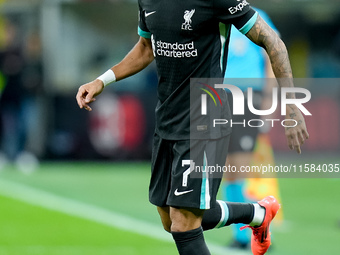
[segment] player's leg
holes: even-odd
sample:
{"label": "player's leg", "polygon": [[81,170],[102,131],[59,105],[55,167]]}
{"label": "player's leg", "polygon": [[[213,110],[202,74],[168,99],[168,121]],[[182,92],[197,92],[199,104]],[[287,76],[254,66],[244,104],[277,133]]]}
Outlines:
{"label": "player's leg", "polygon": [[[211,206],[211,209],[206,210],[202,222],[202,227],[206,230],[213,228],[218,228],[230,225],[231,224],[240,223],[249,224],[249,226],[252,230],[252,235],[251,246],[253,253],[257,255],[264,254],[270,246],[270,239],[269,226],[272,220],[275,216],[279,208],[279,202],[273,197],[267,197],[257,203],[235,203],[220,201],[216,201],[215,206]],[[216,159],[214,163],[223,164],[225,163],[220,159]],[[217,150],[214,152],[220,152],[223,148],[220,146],[216,146]],[[208,153],[207,158],[211,157],[213,156]],[[207,150],[207,152],[213,152],[215,150]],[[229,143],[225,141],[224,146]]]}
{"label": "player's leg", "polygon": [[[202,210],[208,209],[204,215],[202,223],[205,229],[225,226],[229,224],[241,222],[246,223],[250,222],[254,226],[261,225],[261,228],[256,228],[255,233],[267,233],[267,228],[262,227],[265,222],[268,227],[271,220],[275,215],[276,211],[269,208],[272,213],[263,215],[264,205],[254,204],[236,204],[221,202],[216,207],[216,196],[221,178],[213,178],[206,172],[199,178],[190,178],[191,173],[187,170],[191,168],[190,160],[188,165],[188,159],[190,159],[189,149],[187,141],[165,142],[158,138],[155,141],[154,151],[159,151],[153,154],[153,168],[150,186],[150,202],[157,206],[166,229],[170,229],[176,243],[179,253],[183,255],[192,254],[210,254],[205,243],[201,227],[196,228],[202,219]],[[215,152],[221,152],[225,148],[226,140],[221,139],[219,142],[208,142],[202,146],[197,146],[205,153],[198,153],[204,158],[200,161],[196,160],[200,165],[209,165],[208,161],[213,165],[216,163],[223,166],[226,155]],[[165,172],[159,169],[165,169],[169,164],[173,167]],[[264,247],[257,245],[253,246],[267,249],[270,245]],[[165,208],[170,205],[169,213]],[[220,156],[219,160],[214,159],[215,156]],[[267,245],[270,238],[265,239]],[[159,153],[160,149],[166,154]],[[262,212],[262,216],[257,212]],[[171,162],[168,162],[170,157]]]}
{"label": "player's leg", "polygon": [[271,243],[271,239],[269,229],[272,221],[280,207],[279,202],[272,196],[270,196],[265,198],[257,203],[234,203],[221,201],[217,201],[218,206],[216,206],[211,209],[206,211],[203,217],[202,224],[203,229],[206,230],[227,226],[231,224],[240,223],[248,224],[249,225],[242,228],[248,228],[252,229],[251,248],[254,255],[262,255],[267,251]]}
{"label": "player's leg", "polygon": [[175,241],[178,250],[180,254],[210,254],[204,240],[203,231],[201,227],[201,223],[203,214],[203,210],[192,208],[178,208],[166,206],[164,207],[157,207],[158,212],[161,218],[163,226],[166,231],[171,233]]}
{"label": "player's leg", "polygon": [[[206,255],[210,254],[205,242],[201,225],[204,210],[209,209],[215,200],[218,188],[220,183],[220,179],[213,180],[205,173],[199,173],[195,176],[193,170],[193,165],[196,164],[202,166],[207,157],[214,162],[215,155],[212,151],[216,152],[215,141],[212,142],[204,140],[188,140],[186,141],[177,141],[173,147],[173,164],[170,188],[166,204],[170,206],[171,233],[175,241],[179,254],[184,255]],[[206,156],[210,153],[213,157]]]}
{"label": "player's leg", "polygon": [[209,255],[210,253],[204,239],[203,230],[201,226],[202,219],[204,210],[193,208],[182,208],[170,207],[171,229],[171,233],[175,242],[180,255]]}
{"label": "player's leg", "polygon": [[180,254],[201,254],[205,255],[210,253],[208,249],[204,240],[203,231],[201,225],[202,218],[203,214],[203,210],[191,208],[160,207],[157,207],[163,226],[166,231],[171,233],[175,241],[178,250]]}
{"label": "player's leg", "polygon": [[[265,211],[259,204],[241,203],[233,203],[221,201],[217,201],[216,206],[210,209],[205,211],[202,222],[202,216],[203,210],[188,208],[177,208],[165,206],[166,207],[157,207],[161,220],[166,231],[171,232],[175,241],[180,254],[195,254],[194,251],[197,247],[198,254],[206,254],[202,251],[208,252],[204,240],[202,229],[207,230],[215,228],[220,228],[235,223],[241,223],[248,224],[251,226],[259,226],[263,222],[265,215]],[[189,239],[191,240],[189,242],[185,241]]]}
{"label": "player's leg", "polygon": [[[206,255],[210,254],[204,240],[201,224],[203,214],[203,210],[189,208],[196,205],[190,202],[194,192],[190,190],[195,188],[195,193],[200,191],[202,180],[196,179],[183,185],[183,173],[187,170],[188,166],[182,164],[183,159],[187,160],[190,159],[190,141],[169,141],[162,139],[156,134],[154,138],[152,161],[152,172],[149,190],[149,196],[150,202],[156,206],[165,230],[171,233],[175,241],[179,254],[184,255],[193,255],[198,254]],[[197,206],[199,208],[199,202],[195,202]],[[170,208],[169,204],[173,205]]]}
{"label": "player's leg", "polygon": [[261,207],[258,203],[240,203],[228,202],[220,200],[216,200],[216,205],[212,208],[205,211],[202,222],[202,226],[204,230],[208,230],[228,226],[232,224],[237,224],[241,223],[243,224],[247,224],[251,226],[259,226],[263,222],[265,215],[265,208]]}

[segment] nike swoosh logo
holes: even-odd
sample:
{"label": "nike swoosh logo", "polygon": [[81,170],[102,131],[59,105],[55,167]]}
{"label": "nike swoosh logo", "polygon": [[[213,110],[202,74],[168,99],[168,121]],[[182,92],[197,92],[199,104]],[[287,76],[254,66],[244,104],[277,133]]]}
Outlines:
{"label": "nike swoosh logo", "polygon": [[179,192],[177,188],[174,193],[176,197],[177,196],[183,195],[189,193],[193,191],[193,189],[191,190]]}
{"label": "nike swoosh logo", "polygon": [[153,12],[145,12],[145,18],[157,12],[155,11],[151,11]]}

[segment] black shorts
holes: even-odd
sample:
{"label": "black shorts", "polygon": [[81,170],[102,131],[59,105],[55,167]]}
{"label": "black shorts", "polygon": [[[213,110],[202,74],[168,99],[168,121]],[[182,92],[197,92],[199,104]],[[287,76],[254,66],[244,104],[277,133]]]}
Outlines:
{"label": "black shorts", "polygon": [[[223,172],[218,167],[224,167],[228,150],[229,136],[224,137],[216,140],[185,140],[175,141],[162,139],[155,133],[152,157],[152,173],[149,190],[149,199],[152,204],[162,207],[166,206],[181,207],[186,207],[204,209],[209,209],[215,204],[217,192],[223,175]],[[207,171],[208,166],[214,168],[209,168],[211,171]]]}
{"label": "black shorts", "polygon": [[[253,127],[248,126],[248,121],[252,119],[262,119],[257,115],[253,114],[249,109],[246,104],[244,108],[245,112],[244,115],[232,115],[232,119],[233,123],[243,123],[245,120],[245,127],[243,124],[239,124],[233,125],[232,130],[229,146],[229,154],[240,152],[252,152],[254,149],[257,137],[259,132],[259,128]],[[262,97],[262,93],[255,91],[253,97],[254,107],[259,110],[261,106]],[[230,92],[228,94],[228,98],[231,110],[233,109],[233,99]],[[245,102],[247,99],[245,97]]]}

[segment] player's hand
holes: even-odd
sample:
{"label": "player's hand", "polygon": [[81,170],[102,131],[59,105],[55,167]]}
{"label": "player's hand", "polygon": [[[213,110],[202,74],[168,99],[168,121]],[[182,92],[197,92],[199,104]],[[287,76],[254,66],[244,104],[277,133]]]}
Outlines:
{"label": "player's hand", "polygon": [[103,91],[104,87],[103,82],[97,79],[93,81],[83,85],[79,87],[78,92],[76,96],[76,99],[78,104],[81,109],[83,108],[89,111],[92,111],[92,108],[88,105],[91,103],[95,101],[95,97],[101,93]]}
{"label": "player's hand", "polygon": [[[287,105],[286,112],[286,125],[289,126],[293,126],[297,123],[298,124],[294,127],[286,127],[285,129],[285,133],[288,143],[289,148],[292,150],[296,150],[298,152],[297,153],[301,154],[301,146],[304,144],[305,140],[309,138],[309,134],[308,134],[304,118],[302,114],[298,108],[294,105]],[[292,121],[288,121],[288,119],[293,119],[297,122]]]}

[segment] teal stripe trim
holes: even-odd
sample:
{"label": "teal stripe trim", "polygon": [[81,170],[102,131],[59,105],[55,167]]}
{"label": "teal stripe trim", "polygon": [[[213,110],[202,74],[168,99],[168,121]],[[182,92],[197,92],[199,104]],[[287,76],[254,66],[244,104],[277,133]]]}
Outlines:
{"label": "teal stripe trim", "polygon": [[227,205],[224,201],[217,201],[221,207],[222,214],[221,219],[221,221],[217,224],[215,228],[219,228],[224,227],[227,222],[229,218],[229,209]]}
{"label": "teal stripe trim", "polygon": [[150,39],[151,37],[151,33],[149,32],[143,31],[139,26],[138,28],[138,36],[139,34],[142,38],[143,37],[147,39]]}
{"label": "teal stripe trim", "polygon": [[203,165],[202,178],[201,194],[200,199],[200,209],[210,209],[210,200],[209,187],[209,183],[207,177],[207,170],[208,172],[207,165],[207,161],[206,152],[204,151]]}
{"label": "teal stripe trim", "polygon": [[240,29],[238,30],[243,34],[244,34],[248,33],[251,28],[252,28],[256,21],[258,16],[258,12],[257,12],[251,17],[253,18],[249,19],[247,23]]}

